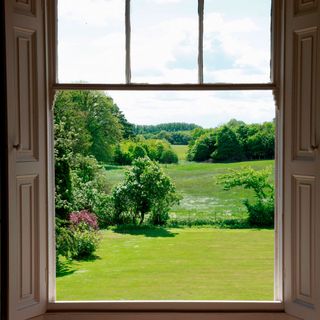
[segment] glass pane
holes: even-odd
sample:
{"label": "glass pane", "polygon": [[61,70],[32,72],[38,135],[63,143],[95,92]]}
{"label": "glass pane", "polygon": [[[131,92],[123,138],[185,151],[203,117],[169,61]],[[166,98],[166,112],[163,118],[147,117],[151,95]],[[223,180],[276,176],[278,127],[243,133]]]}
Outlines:
{"label": "glass pane", "polygon": [[198,27],[197,0],[172,1],[154,0],[133,0],[131,3],[131,47],[132,58],[131,62],[132,72],[132,82],[141,83],[196,83],[198,71],[197,69],[198,47]]}
{"label": "glass pane", "polygon": [[117,83],[125,83],[125,0],[60,0],[58,3],[58,76],[59,82]]}
{"label": "glass pane", "polygon": [[148,91],[60,91],[57,95],[54,108],[55,142],[56,219],[57,263],[56,293],[58,301],[111,300],[247,300],[272,301],[274,289],[274,232],[273,228],[274,208],[274,172],[275,108],[271,92],[259,91],[238,92]]}
{"label": "glass pane", "polygon": [[204,81],[208,83],[215,83],[219,82],[232,83],[251,83],[270,82],[270,36],[271,14],[271,0],[261,0],[257,1],[247,0],[225,0],[221,1],[213,0],[205,0],[204,28]]}

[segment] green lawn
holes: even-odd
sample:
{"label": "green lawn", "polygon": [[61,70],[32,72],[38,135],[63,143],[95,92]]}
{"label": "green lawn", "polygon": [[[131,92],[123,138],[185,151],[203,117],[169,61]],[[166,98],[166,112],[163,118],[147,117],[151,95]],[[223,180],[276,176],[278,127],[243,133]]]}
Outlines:
{"label": "green lawn", "polygon": [[67,267],[61,275],[57,277],[57,300],[63,300],[209,300],[273,300],[273,277],[274,259],[273,240],[274,234],[273,230],[258,230],[254,229],[236,230],[222,230],[210,228],[183,228],[181,229],[135,229],[124,232],[107,230],[101,231],[103,239],[97,252],[97,256],[95,260],[81,262],[74,262]]}

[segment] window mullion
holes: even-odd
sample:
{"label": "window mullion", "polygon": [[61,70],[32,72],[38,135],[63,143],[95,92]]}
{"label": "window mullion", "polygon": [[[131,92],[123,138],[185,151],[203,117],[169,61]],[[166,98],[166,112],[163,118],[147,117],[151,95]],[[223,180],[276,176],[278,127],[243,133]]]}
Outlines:
{"label": "window mullion", "polygon": [[126,78],[126,83],[129,84],[131,83],[131,11],[130,13],[131,5],[130,0],[126,0],[125,5],[125,37],[126,41],[125,45],[126,53],[126,64],[125,68]]}
{"label": "window mullion", "polygon": [[202,84],[203,82],[203,40],[204,12],[204,0],[198,0],[198,12],[199,26],[199,30],[198,49],[198,78],[199,84]]}

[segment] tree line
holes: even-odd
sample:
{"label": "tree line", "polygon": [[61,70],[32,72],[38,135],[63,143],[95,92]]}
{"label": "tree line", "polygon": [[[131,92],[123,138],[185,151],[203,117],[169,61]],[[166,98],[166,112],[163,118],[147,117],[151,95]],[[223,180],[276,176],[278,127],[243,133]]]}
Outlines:
{"label": "tree line", "polygon": [[274,159],[275,135],[275,122],[265,122],[262,124],[247,124],[243,122],[232,119],[228,123],[213,129],[206,129],[198,128],[192,131],[192,135],[189,144],[187,157],[189,161],[197,161],[228,162],[248,160],[270,159]]}

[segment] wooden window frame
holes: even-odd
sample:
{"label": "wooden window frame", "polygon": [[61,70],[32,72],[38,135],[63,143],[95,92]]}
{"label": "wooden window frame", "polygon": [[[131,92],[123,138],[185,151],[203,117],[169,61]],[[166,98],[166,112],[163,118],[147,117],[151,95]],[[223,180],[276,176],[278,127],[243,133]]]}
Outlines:
{"label": "wooden window frame", "polygon": [[[48,194],[49,212],[48,227],[49,242],[48,253],[48,311],[52,313],[73,311],[80,312],[129,312],[133,315],[141,311],[146,312],[151,316],[153,312],[160,312],[164,315],[168,312],[205,312],[223,312],[242,313],[246,311],[255,312],[266,312],[266,320],[274,312],[281,316],[284,312],[283,293],[283,273],[282,204],[282,186],[283,158],[282,153],[283,123],[281,99],[282,83],[282,62],[284,19],[283,0],[272,0],[271,57],[271,83],[203,83],[203,54],[202,50],[203,28],[203,0],[198,0],[199,6],[199,31],[198,84],[145,84],[131,83],[130,50],[130,0],[126,0],[126,83],[122,84],[72,83],[58,83],[57,78],[57,27],[56,23],[57,13],[57,0],[53,0],[46,3],[47,58],[48,93],[50,110],[48,117],[48,134],[49,138],[48,145],[48,166],[49,190]],[[54,173],[52,120],[53,114],[52,109],[56,90],[109,90],[146,91],[150,90],[219,91],[252,90],[268,90],[273,92],[276,106],[277,131],[276,136],[276,198],[275,229],[275,271],[274,282],[275,288],[274,301],[157,301],[95,301],[59,302],[55,301],[55,253],[54,230],[54,203],[53,199],[54,185]],[[247,320],[255,314],[245,316]]]}

